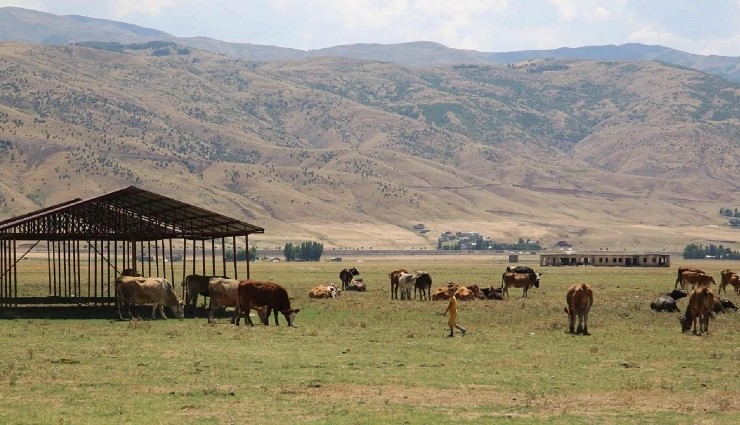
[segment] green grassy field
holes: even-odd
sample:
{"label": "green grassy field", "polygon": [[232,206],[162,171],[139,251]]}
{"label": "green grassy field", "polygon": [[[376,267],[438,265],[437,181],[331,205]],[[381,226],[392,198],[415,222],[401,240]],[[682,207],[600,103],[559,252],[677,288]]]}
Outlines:
{"label": "green grassy field", "polygon": [[[235,327],[222,317],[216,325],[206,325],[206,319],[117,321],[112,307],[91,314],[81,307],[62,315],[34,313],[27,309],[2,310],[0,324],[0,424],[44,424],[161,423],[165,424],[316,423],[346,424],[365,423],[585,423],[737,423],[740,409],[740,316],[733,312],[719,315],[711,322],[708,336],[682,335],[676,313],[653,313],[648,304],[655,295],[673,288],[677,263],[666,269],[628,268],[544,268],[541,288],[530,290],[528,299],[521,298],[521,290],[513,290],[506,301],[461,301],[459,321],[470,330],[466,337],[446,338],[445,302],[390,301],[387,273],[399,267],[429,271],[437,288],[451,281],[464,284],[499,285],[503,264],[489,258],[463,257],[452,259],[404,259],[338,263],[252,263],[252,277],[272,280],[288,288],[298,313],[297,328],[287,328],[281,315],[281,326]],[[568,285],[582,281],[594,286],[595,300],[589,323],[591,336],[572,336],[566,333],[565,294]],[[355,265],[370,289],[365,293],[344,293],[336,300],[310,300],[306,294],[315,284],[337,282],[340,268]],[[43,277],[23,285],[45,289],[44,261],[23,263],[27,275]],[[721,268],[740,269],[740,262],[692,262],[718,278]],[[727,297],[740,305],[740,297],[731,292]]]}

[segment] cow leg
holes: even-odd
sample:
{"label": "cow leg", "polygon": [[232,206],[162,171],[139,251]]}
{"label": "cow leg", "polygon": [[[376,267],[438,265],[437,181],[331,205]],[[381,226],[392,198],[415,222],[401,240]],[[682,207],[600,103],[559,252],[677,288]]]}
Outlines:
{"label": "cow leg", "polygon": [[[275,322],[275,326],[279,326],[278,317],[278,311],[277,309],[273,309],[273,313]],[[269,320],[269,317],[268,318]]]}
{"label": "cow leg", "polygon": [[[254,324],[251,319],[249,313],[251,309],[251,303],[248,302],[244,307],[242,310],[240,315],[244,313],[245,319],[245,325],[247,324],[253,327],[255,325]],[[238,326],[238,321],[237,324]]]}
{"label": "cow leg", "polygon": [[588,312],[587,312],[583,314],[583,335],[589,335],[588,329],[587,326],[588,316]]}

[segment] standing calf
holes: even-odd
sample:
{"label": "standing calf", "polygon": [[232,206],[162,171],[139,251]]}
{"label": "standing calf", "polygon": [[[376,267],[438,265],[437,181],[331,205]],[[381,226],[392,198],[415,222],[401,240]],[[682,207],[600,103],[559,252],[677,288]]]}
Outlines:
{"label": "standing calf", "polygon": [[[576,333],[578,334],[589,335],[587,325],[588,317],[593,301],[593,293],[591,287],[586,284],[574,284],[569,289],[566,296],[567,307],[563,310],[569,315],[569,332],[572,334]],[[575,329],[576,315],[578,320],[577,329]]]}

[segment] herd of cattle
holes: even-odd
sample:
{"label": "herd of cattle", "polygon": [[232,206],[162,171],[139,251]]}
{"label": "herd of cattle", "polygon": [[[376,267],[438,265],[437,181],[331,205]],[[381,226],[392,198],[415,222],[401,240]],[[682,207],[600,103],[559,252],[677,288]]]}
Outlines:
{"label": "herd of cattle", "polygon": [[[290,326],[294,326],[295,316],[301,309],[292,309],[286,288],[274,283],[249,279],[239,280],[221,276],[189,275],[184,282],[186,296],[184,302],[179,300],[171,283],[163,278],[141,276],[130,270],[124,270],[115,283],[117,312],[119,319],[123,320],[122,306],[132,318],[131,306],[135,304],[151,304],[153,320],[158,309],[162,318],[166,318],[163,307],[169,307],[179,319],[183,318],[187,309],[194,311],[197,307],[198,296],[209,297],[208,323],[212,323],[216,311],[227,307],[234,308],[232,323],[239,325],[241,316],[245,316],[245,322],[253,326],[249,313],[253,309],[262,323],[267,326],[270,314],[274,313],[274,323],[278,326],[278,312],[282,313]],[[710,286],[716,282],[712,276],[697,268],[679,268],[673,291],[658,295],[650,304],[651,309],[658,311],[679,312],[677,300],[688,297],[688,304],[680,321],[683,333],[692,328],[694,333],[708,332],[709,319],[715,314],[738,309],[731,300],[718,295],[731,285],[736,293],[740,293],[740,278],[737,273],[726,269],[721,272],[721,282],[715,295]],[[522,297],[527,297],[529,288],[539,288],[541,274],[528,267],[510,265],[503,274],[500,287],[481,288],[476,285],[467,286],[451,283],[432,292],[432,279],[429,273],[422,271],[408,272],[405,268],[389,272],[391,299],[411,300],[411,295],[422,300],[445,300],[454,295],[458,300],[489,299],[500,300],[509,295],[509,287],[522,288]],[[588,317],[593,301],[593,289],[587,284],[575,284],[567,290],[565,311],[568,315],[570,333],[588,335]],[[309,291],[309,298],[337,298],[342,291],[367,291],[358,269],[353,268],[340,271],[341,289],[333,284],[316,286]]]}

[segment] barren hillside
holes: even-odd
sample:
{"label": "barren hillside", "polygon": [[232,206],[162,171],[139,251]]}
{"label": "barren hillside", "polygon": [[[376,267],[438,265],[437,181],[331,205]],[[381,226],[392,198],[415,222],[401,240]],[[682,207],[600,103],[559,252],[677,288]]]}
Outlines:
{"label": "barren hillside", "polygon": [[[268,229],[256,239],[258,246],[276,246],[288,241],[321,240],[328,247],[435,247],[437,234],[445,230],[475,230],[502,242],[531,237],[547,245],[563,238],[583,249],[673,250],[691,242],[737,244],[735,235],[718,214],[720,207],[737,207],[740,201],[737,191],[740,130],[739,87],[716,77],[655,62],[532,61],[512,66],[455,66],[436,68],[413,68],[373,61],[321,58],[292,62],[249,62],[164,43],[116,52],[73,46],[46,47],[7,43],[0,45],[0,204],[3,218],[76,197],[92,196],[131,184],[238,217]],[[422,222],[433,231],[424,235],[415,234],[410,225]]]}

